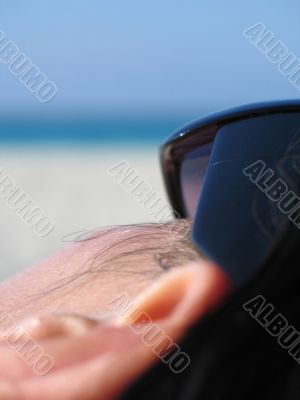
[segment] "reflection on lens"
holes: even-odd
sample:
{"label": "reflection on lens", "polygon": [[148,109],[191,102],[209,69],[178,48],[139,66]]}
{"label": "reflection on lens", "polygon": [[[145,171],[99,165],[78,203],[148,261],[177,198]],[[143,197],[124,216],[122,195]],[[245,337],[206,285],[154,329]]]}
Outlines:
{"label": "reflection on lens", "polygon": [[[300,196],[300,177],[297,165],[300,154],[299,138],[300,112],[292,112],[288,114],[278,114],[262,116],[226,124],[219,128],[214,141],[199,199],[196,206],[192,235],[194,242],[201,252],[213,260],[225,270],[234,284],[241,284],[251,277],[264,261],[290,222],[300,224],[300,211],[293,214],[292,206]],[[281,201],[288,192],[292,193],[289,198],[294,199],[291,205]]]}
{"label": "reflection on lens", "polygon": [[184,202],[186,214],[189,218],[193,218],[195,211],[198,199],[204,179],[208,163],[209,157],[211,151],[212,143],[207,143],[207,144],[186,153],[181,166],[180,174],[180,178],[183,202]]}

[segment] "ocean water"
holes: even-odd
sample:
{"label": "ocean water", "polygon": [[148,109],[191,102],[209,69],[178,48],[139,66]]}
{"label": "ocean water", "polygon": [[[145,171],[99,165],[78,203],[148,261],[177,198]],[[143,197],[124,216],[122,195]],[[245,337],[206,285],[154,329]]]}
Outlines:
{"label": "ocean water", "polygon": [[46,144],[52,144],[61,143],[78,145],[89,144],[116,144],[121,142],[131,144],[134,142],[140,143],[151,142],[157,144],[161,143],[169,134],[190,119],[188,116],[180,116],[166,117],[156,118],[147,117],[127,118],[114,117],[96,118],[82,118],[78,117],[72,118],[22,118],[18,117],[12,118],[0,118],[0,143],[5,144],[19,144],[23,145]]}

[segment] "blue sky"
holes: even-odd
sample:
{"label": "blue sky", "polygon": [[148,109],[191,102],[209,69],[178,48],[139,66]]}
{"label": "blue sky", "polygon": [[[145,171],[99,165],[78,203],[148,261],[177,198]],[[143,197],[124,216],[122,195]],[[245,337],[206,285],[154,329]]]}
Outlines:
{"label": "blue sky", "polygon": [[300,94],[277,70],[266,58],[243,37],[242,31],[258,22],[262,22],[300,59],[300,0],[274,1],[191,0],[180,1],[172,0],[144,2],[140,0],[82,1],[70,0],[32,1],[0,0],[0,29],[19,46],[48,77],[57,84],[59,91],[57,97],[49,105],[41,104],[9,71],[6,65],[0,64],[0,113],[29,111],[34,113],[79,111],[83,113],[88,112],[153,111],[162,112],[178,110],[182,112],[203,107],[227,106],[266,99],[299,98]]}

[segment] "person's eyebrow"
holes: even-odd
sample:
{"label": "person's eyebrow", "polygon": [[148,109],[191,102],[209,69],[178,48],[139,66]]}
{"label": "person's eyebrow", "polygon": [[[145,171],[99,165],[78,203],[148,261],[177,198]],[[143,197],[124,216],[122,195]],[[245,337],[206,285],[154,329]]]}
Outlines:
{"label": "person's eyebrow", "polygon": [[[101,271],[114,270],[120,265],[124,266],[119,271],[124,272],[141,274],[138,265],[144,259],[149,256],[153,263],[149,267],[149,273],[153,272],[153,265],[158,266],[162,272],[171,268],[181,266],[188,262],[197,260],[201,257],[199,253],[194,247],[189,237],[189,225],[186,220],[181,225],[181,230],[178,221],[161,224],[150,224],[128,225],[121,227],[116,227],[115,229],[123,229],[130,232],[130,235],[113,243],[96,254],[91,261],[89,271]],[[101,237],[112,234],[113,228],[101,234]],[[147,273],[147,270],[143,269],[143,274]],[[127,261],[131,262],[125,267]],[[177,231],[174,229],[175,223]]]}
{"label": "person's eyebrow", "polygon": [[[189,224],[183,223],[181,227],[179,221],[161,224],[156,223],[119,226],[110,227],[88,233],[72,241],[79,245],[78,251],[85,251],[85,242],[94,241],[97,247],[97,241],[106,239],[107,245],[101,248],[101,250],[94,252],[88,261],[85,266],[81,266],[71,274],[62,279],[58,279],[39,293],[28,297],[28,303],[35,301],[45,296],[52,295],[55,291],[63,289],[65,296],[73,293],[75,289],[84,287],[91,279],[101,278],[102,273],[109,274],[113,280],[120,275],[124,275],[132,276],[140,281],[147,279],[154,279],[171,268],[179,267],[191,261],[197,261],[203,256],[194,248],[189,236]],[[110,235],[112,240],[108,240]]]}

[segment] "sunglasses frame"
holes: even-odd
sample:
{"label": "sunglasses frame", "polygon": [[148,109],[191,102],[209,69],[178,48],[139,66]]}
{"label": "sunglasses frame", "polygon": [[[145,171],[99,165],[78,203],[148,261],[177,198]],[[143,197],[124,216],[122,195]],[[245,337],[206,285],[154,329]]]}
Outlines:
{"label": "sunglasses frame", "polygon": [[182,160],[187,151],[207,143],[212,143],[218,131],[221,127],[230,123],[265,115],[300,111],[300,100],[287,100],[281,101],[266,102],[246,105],[211,114],[205,117],[196,120],[176,130],[163,144],[160,149],[160,159],[163,177],[168,197],[174,212],[175,218],[185,218],[187,217],[180,187],[180,168]]}

